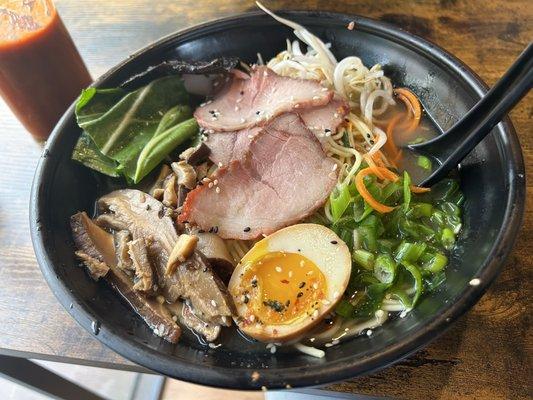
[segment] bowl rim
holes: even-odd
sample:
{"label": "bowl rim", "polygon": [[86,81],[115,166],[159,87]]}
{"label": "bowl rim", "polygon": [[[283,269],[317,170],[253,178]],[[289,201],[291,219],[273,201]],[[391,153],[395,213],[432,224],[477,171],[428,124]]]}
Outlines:
{"label": "bowl rim", "polygon": [[[271,389],[277,388],[314,386],[343,380],[385,368],[418,350],[446,331],[449,326],[475,304],[498,275],[505,260],[511,251],[520,228],[525,206],[525,167],[518,138],[510,120],[507,116],[495,128],[508,139],[501,150],[503,159],[510,167],[508,173],[509,191],[503,223],[495,240],[496,244],[480,267],[477,277],[481,281],[478,286],[469,285],[451,301],[442,314],[434,315],[430,321],[407,339],[397,342],[382,351],[360,359],[328,361],[322,365],[268,369],[260,369],[260,379],[251,379],[252,369],[242,368],[229,368],[188,363],[169,354],[162,353],[134,341],[124,332],[117,332],[107,327],[104,320],[96,337],[102,343],[131,361],[146,366],[160,373],[190,382],[224,388],[252,390],[265,386]],[[41,229],[41,214],[45,212],[41,201],[46,191],[43,186],[48,170],[53,167],[53,162],[46,155],[62,133],[74,110],[74,103],[68,109],[57,124],[47,142],[37,166],[30,196],[30,228],[32,241],[37,260],[44,277],[57,299],[75,320],[90,333],[94,333],[92,313],[83,305],[78,303],[76,297],[57,275],[44,243],[47,229]],[[487,85],[468,66],[436,44],[387,23],[356,15],[324,11],[277,11],[281,16],[301,18],[318,18],[347,24],[354,20],[356,29],[391,40],[418,52],[438,63],[475,92],[477,97],[481,97],[487,90]],[[180,40],[191,41],[195,34],[201,35],[210,30],[221,30],[232,27],[244,19],[270,18],[261,11],[250,11],[194,25],[167,35],[137,51],[99,77],[91,86],[98,86],[128,64],[135,62],[138,57],[144,56]]]}

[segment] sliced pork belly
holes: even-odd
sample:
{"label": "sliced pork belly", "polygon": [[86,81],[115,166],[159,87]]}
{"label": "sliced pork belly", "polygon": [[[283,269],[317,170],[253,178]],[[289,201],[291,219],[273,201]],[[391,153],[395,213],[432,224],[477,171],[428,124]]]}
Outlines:
{"label": "sliced pork belly", "polygon": [[239,79],[235,75],[230,85],[215,97],[213,101],[197,108],[194,115],[200,125],[205,129],[216,131],[230,132],[252,127],[263,123],[282,113],[309,107],[325,105],[333,98],[333,92],[324,88],[316,81],[290,78],[281,76],[264,66],[259,66],[254,69],[250,79]]}
{"label": "sliced pork belly", "polygon": [[[228,165],[231,161],[242,159],[254,137],[261,131],[261,127],[254,127],[232,132],[216,132],[209,134],[208,139],[204,142],[210,148],[210,154],[209,158],[216,164]],[[346,101],[336,97],[325,106],[313,107],[305,109],[298,113],[307,127],[322,141],[328,133],[335,133],[337,128],[349,111],[349,106]],[[267,125],[278,123],[276,118],[267,123]]]}
{"label": "sliced pork belly", "polygon": [[242,239],[253,239],[263,234],[269,234],[285,226],[298,222],[313,212],[323,204],[336,183],[337,177],[334,161],[326,156],[315,136],[307,129],[297,114],[287,114],[278,118],[262,130],[252,141],[244,160],[232,161],[228,167],[220,168],[211,179],[217,179],[217,184],[211,188],[205,185],[198,187],[188,194],[179,219],[183,222],[188,221],[207,231],[213,231],[223,238]]}

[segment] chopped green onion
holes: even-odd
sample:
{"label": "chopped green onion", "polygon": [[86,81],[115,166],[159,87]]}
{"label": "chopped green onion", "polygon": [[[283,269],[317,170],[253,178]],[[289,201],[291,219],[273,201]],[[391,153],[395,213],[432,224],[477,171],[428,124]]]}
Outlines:
{"label": "chopped green onion", "polygon": [[427,278],[424,280],[425,289],[430,292],[435,290],[441,285],[445,282],[446,278],[445,272],[441,270],[441,271],[431,275]]}
{"label": "chopped green onion", "polygon": [[405,171],[404,170],[403,179],[403,183],[404,203],[404,209],[406,212],[409,208],[409,206],[411,199],[411,191],[410,187],[411,181],[409,174]]}
{"label": "chopped green onion", "polygon": [[430,159],[424,156],[418,156],[417,161],[417,165],[426,170],[431,170],[432,168],[432,164]]}
{"label": "chopped green onion", "polygon": [[416,243],[402,242],[396,251],[395,255],[395,259],[399,262],[417,262],[418,259],[426,249],[426,244],[422,243]]}
{"label": "chopped green onion", "polygon": [[446,250],[451,250],[453,247],[455,243],[455,235],[451,229],[447,228],[444,228],[441,234],[441,240],[442,244]]}
{"label": "chopped green onion", "polygon": [[412,205],[411,209],[407,212],[407,216],[415,218],[427,217],[427,218],[431,217],[433,211],[433,207],[431,204],[427,203],[417,203]]}
{"label": "chopped green onion", "polygon": [[355,250],[353,253],[353,259],[358,265],[367,270],[373,270],[375,257],[373,253],[363,250]]}
{"label": "chopped green onion", "polygon": [[432,273],[436,273],[442,270],[446,266],[448,262],[448,258],[443,254],[439,253],[437,253],[427,262],[422,264],[423,269]]}
{"label": "chopped green onion", "polygon": [[336,314],[346,318],[350,318],[352,317],[355,310],[355,308],[348,300],[344,299],[342,299],[337,305],[335,309]]}
{"label": "chopped green onion", "polygon": [[374,268],[374,275],[380,282],[388,284],[392,283],[394,280],[396,272],[396,264],[390,255],[386,254],[381,254],[375,259]]}
{"label": "chopped green onion", "polygon": [[342,216],[348,207],[352,199],[347,185],[340,185],[331,193],[330,198],[330,205],[332,217],[334,222],[338,221]]}
{"label": "chopped green onion", "polygon": [[408,288],[399,288],[394,291],[394,294],[398,295],[398,296],[404,305],[407,309],[411,309],[414,307],[422,293],[423,287],[422,277],[420,272],[416,266],[406,261],[402,261],[401,265],[408,271],[412,278],[412,287]]}

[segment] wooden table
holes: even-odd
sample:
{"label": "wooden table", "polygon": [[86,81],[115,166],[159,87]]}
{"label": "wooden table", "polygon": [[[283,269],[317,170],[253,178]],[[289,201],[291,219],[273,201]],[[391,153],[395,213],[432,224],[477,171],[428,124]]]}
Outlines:
{"label": "wooden table", "polygon": [[[533,260],[530,247],[533,237],[533,174],[532,97],[531,93],[511,115],[522,144],[528,171],[527,205],[523,228],[514,250],[498,280],[476,306],[444,335],[423,350],[387,370],[331,386],[338,391],[416,399],[441,398],[445,399],[464,398],[528,398],[532,391],[528,379],[531,373],[532,336],[528,306],[531,299]],[[33,173],[41,147],[32,141],[4,104],[0,103],[0,354],[132,370],[140,368],[106,348],[77,325],[59,305],[43,279],[37,265],[30,240],[28,221],[28,200]],[[490,84],[494,83],[533,37],[533,7],[530,0],[484,1],[451,0],[429,1],[338,0],[334,1],[269,1],[271,8],[322,9],[358,14],[387,21],[434,41],[462,59]],[[115,2],[106,0],[55,0],[60,12],[92,74],[96,77],[135,50],[168,33],[203,21],[255,8],[252,1],[178,0],[124,0]]]}

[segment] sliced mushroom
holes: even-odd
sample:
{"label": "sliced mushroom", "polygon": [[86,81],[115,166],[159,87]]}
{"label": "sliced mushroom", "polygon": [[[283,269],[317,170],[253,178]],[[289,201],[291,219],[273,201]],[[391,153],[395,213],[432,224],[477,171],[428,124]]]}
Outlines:
{"label": "sliced mushroom", "polygon": [[178,265],[174,274],[182,284],[182,292],[180,297],[189,301],[196,315],[204,321],[221,325],[228,326],[231,324],[231,318],[234,313],[234,306],[226,288],[220,279],[213,272],[208,260],[200,252],[196,251],[184,262]]}
{"label": "sliced mushroom", "polygon": [[115,243],[117,262],[118,267],[123,270],[127,273],[135,269],[131,258],[128,252],[129,248],[128,244],[131,240],[131,234],[126,230],[121,230],[115,233]]}
{"label": "sliced mushroom", "polygon": [[207,163],[202,163],[196,167],[197,179],[198,181],[202,181],[203,179],[207,177],[209,171],[209,167]]}
{"label": "sliced mushroom", "polygon": [[97,259],[90,256],[82,251],[77,250],[75,253],[78,258],[84,263],[91,277],[96,280],[100,278],[105,276],[109,271],[109,267],[105,263],[100,261]]}
{"label": "sliced mushroom", "polygon": [[165,206],[169,207],[176,208],[178,203],[178,198],[176,192],[176,176],[173,174],[165,180],[164,187],[163,198],[162,202]]}
{"label": "sliced mushroom", "polygon": [[171,170],[169,166],[165,164],[164,163],[161,167],[160,171],[154,183],[148,192],[152,194],[154,197],[158,198],[156,195],[156,191],[157,191],[163,188],[163,184],[165,180],[171,172]]}
{"label": "sliced mushroom", "polygon": [[196,316],[190,305],[180,301],[175,303],[166,305],[170,311],[178,320],[182,324],[186,326],[204,337],[208,342],[212,342],[216,340],[220,333],[221,329],[220,325],[209,323],[202,320]]}
{"label": "sliced mushroom", "polygon": [[198,237],[197,250],[201,252],[209,261],[214,270],[215,270],[225,283],[228,283],[235,266],[234,261],[229,252],[223,239],[214,233],[202,232],[193,229],[192,233]]}
{"label": "sliced mushroom", "polygon": [[133,282],[117,265],[113,236],[98,226],[83,212],[71,216],[71,226],[75,243],[78,248],[78,254],[88,261],[87,268],[95,261],[109,268],[105,278],[131,306],[134,310],[147,324],[153,331],[157,335],[172,343],[176,343],[181,333],[180,327],[175,323],[169,310],[155,300],[148,299],[143,295],[133,289]]}
{"label": "sliced mushroom", "polygon": [[205,143],[201,142],[200,144],[194,147],[191,147],[182,152],[179,157],[181,159],[188,163],[189,165],[196,166],[206,161],[210,153],[210,149]]}
{"label": "sliced mushroom", "polygon": [[179,237],[168,259],[166,267],[166,274],[170,275],[174,273],[178,265],[182,263],[191,256],[195,249],[198,242],[198,237],[193,235],[183,234],[179,236]]}
{"label": "sliced mushroom", "polygon": [[177,177],[177,184],[185,186],[188,189],[193,189],[196,185],[196,181],[197,177],[195,169],[185,161],[178,162],[174,162],[170,165],[173,171]]}
{"label": "sliced mushroom", "polygon": [[128,252],[133,264],[135,272],[134,285],[132,289],[151,294],[154,292],[154,278],[151,264],[148,256],[145,239],[143,238],[139,238],[128,243]]}

